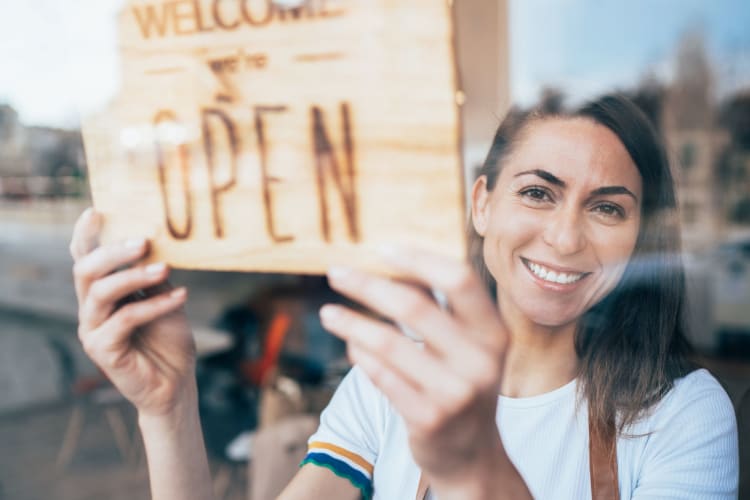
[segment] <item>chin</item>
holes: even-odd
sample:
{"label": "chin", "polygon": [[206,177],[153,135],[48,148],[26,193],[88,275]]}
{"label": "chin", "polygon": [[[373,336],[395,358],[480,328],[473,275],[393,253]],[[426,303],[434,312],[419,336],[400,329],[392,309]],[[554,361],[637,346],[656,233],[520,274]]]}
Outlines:
{"label": "chin", "polygon": [[564,306],[558,307],[553,306],[541,308],[538,301],[533,304],[519,304],[520,312],[533,323],[544,327],[557,328],[566,326],[576,322],[582,317],[585,311],[581,311],[578,307],[573,308]]}

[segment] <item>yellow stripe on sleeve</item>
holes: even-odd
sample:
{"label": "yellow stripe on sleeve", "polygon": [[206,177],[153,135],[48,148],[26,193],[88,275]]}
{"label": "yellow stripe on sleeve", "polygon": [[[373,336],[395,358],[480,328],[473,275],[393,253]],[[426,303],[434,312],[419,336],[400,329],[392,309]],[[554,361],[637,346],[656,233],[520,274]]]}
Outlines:
{"label": "yellow stripe on sleeve", "polygon": [[372,476],[373,472],[373,465],[360,456],[350,451],[338,446],[329,443],[316,441],[309,443],[308,450],[311,451],[314,449],[323,449],[328,450],[347,458],[361,467],[365,470]]}

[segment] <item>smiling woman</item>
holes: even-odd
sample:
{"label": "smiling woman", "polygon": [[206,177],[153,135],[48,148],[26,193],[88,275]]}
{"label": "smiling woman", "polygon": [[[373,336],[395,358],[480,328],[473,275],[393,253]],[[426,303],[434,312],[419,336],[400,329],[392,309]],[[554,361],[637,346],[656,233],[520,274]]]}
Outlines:
{"label": "smiling woman", "polygon": [[[684,289],[673,182],[662,146],[646,118],[626,99],[609,95],[569,114],[513,113],[502,123],[472,192],[471,251],[474,265],[415,250],[385,248],[384,257],[399,281],[351,269],[332,268],[327,275],[333,288],[377,313],[371,316],[341,305],[325,305],[320,312],[323,325],[346,342],[354,366],[322,415],[300,470],[279,498],[286,500],[309,498],[452,499],[592,498],[599,499],[693,498],[736,499],[738,479],[737,432],[732,405],[723,389],[709,373],[689,364],[682,315]],[[81,319],[79,335],[88,353],[136,408],[148,458],[153,499],[210,499],[208,467],[200,432],[194,374],[195,354],[183,310],[186,290],[162,290],[169,269],[140,264],[149,247],[144,239],[102,246],[95,245],[102,217],[90,211],[80,218],[71,244]],[[397,324],[414,331],[423,342],[413,342]],[[430,288],[446,298],[447,307],[437,304]],[[124,300],[144,288],[137,301]]]}
{"label": "smiling woman", "polygon": [[[541,111],[510,115],[499,128],[473,193],[481,208],[474,213],[475,229],[471,234],[473,262],[491,289],[497,290],[497,279],[516,286],[501,286],[500,303],[509,302],[504,311],[519,307],[542,324],[575,325],[567,330],[575,345],[580,387],[600,427],[618,416],[620,429],[633,422],[671,388],[674,380],[690,371],[682,314],[684,295],[684,278],[680,255],[680,237],[673,180],[665,152],[655,131],[636,107],[624,98],[610,95],[571,113],[548,115]],[[495,225],[483,228],[489,203],[506,203],[497,210],[514,210],[514,218],[493,218]],[[520,232],[528,236],[525,247],[513,248],[504,257],[493,254],[509,246],[498,244]],[[563,268],[578,279],[561,287],[555,272]],[[533,285],[518,276],[524,270],[532,277]],[[500,196],[507,189],[515,195]]]}

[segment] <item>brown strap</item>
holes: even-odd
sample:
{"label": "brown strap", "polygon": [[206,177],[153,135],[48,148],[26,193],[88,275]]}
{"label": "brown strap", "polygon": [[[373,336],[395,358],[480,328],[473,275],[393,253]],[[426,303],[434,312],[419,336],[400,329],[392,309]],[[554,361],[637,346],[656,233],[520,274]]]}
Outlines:
{"label": "brown strap", "polygon": [[428,483],[423,474],[420,474],[419,482],[416,495],[416,500],[425,500],[429,487]]}
{"label": "brown strap", "polygon": [[[589,419],[589,459],[591,494],[592,500],[620,500],[619,492],[616,441],[616,431],[614,423],[610,423],[605,432],[597,432],[593,425],[593,421]],[[421,472],[415,500],[424,500],[430,487]]]}
{"label": "brown strap", "polygon": [[592,500],[619,500],[618,470],[616,444],[616,429],[612,421],[604,431],[596,431],[592,420],[589,419],[589,462]]}

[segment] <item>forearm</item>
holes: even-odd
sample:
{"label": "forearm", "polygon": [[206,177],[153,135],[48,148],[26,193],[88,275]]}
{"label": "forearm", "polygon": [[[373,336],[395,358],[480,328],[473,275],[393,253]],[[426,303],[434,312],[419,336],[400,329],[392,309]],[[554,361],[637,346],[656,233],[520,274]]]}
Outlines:
{"label": "forearm", "polygon": [[153,500],[209,500],[213,498],[212,485],[198,411],[197,391],[193,386],[186,397],[169,415],[157,416],[139,415],[139,424],[146,450],[152,497]]}

